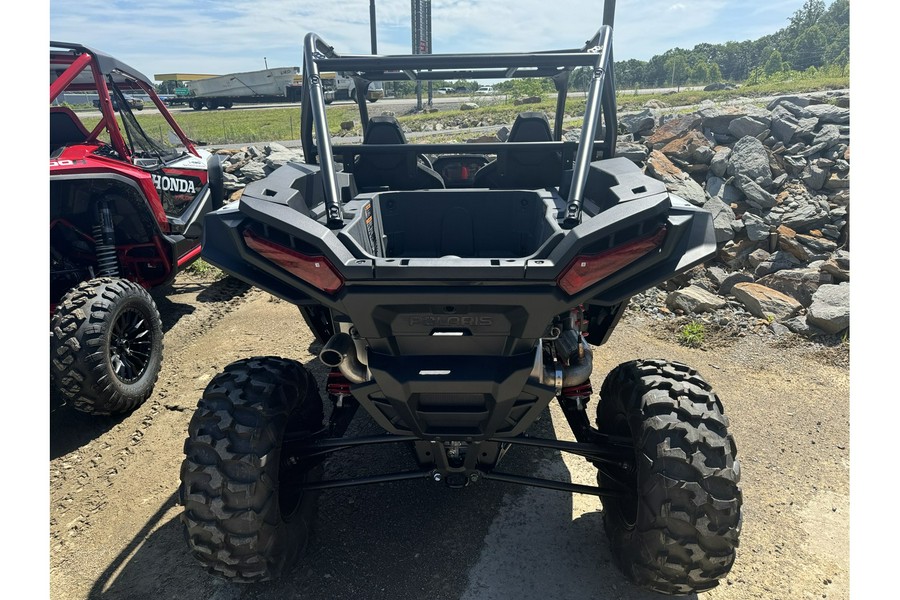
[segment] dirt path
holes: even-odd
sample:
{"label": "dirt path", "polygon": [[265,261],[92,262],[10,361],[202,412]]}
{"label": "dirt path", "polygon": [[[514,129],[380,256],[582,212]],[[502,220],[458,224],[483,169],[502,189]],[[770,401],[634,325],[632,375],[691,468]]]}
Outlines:
{"label": "dirt path", "polygon": [[[307,350],[312,340],[295,308],[262,292],[180,277],[160,307],[166,329],[164,366],[152,399],[129,416],[111,419],[82,416],[63,407],[50,415],[50,597],[61,600],[92,598],[210,598],[218,600],[294,598],[401,599],[658,598],[635,589],[613,568],[601,525],[599,501],[592,497],[487,483],[457,492],[420,481],[326,491],[320,500],[315,536],[305,557],[283,581],[248,587],[223,583],[205,574],[188,554],[178,519],[180,509],[175,500],[186,427],[201,392],[212,376],[233,360],[261,354],[287,355],[308,365],[324,385],[325,371]],[[709,351],[686,349],[653,333],[653,328],[635,316],[624,319],[609,344],[595,353],[595,390],[612,366],[637,357],[664,357],[691,363],[713,384],[725,404],[738,445],[744,496],[744,524],[737,562],[727,581],[700,599],[849,598],[849,373],[803,348],[774,348],[755,336]],[[507,470],[590,484],[595,472],[584,460],[548,452],[522,452],[503,459]],[[326,465],[331,476],[386,472],[413,465],[402,449],[382,447],[347,455]],[[537,434],[573,439],[555,404],[550,415],[533,426]],[[379,431],[361,411],[347,435]]]}

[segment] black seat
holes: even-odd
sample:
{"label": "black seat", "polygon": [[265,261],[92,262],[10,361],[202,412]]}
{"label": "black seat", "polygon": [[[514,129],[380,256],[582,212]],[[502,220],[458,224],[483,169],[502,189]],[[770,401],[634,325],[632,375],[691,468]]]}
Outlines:
{"label": "black seat", "polygon": [[[472,187],[485,187],[495,189],[539,189],[559,186],[562,178],[563,166],[559,153],[553,150],[532,151],[518,150],[508,150],[505,155],[499,155],[497,159],[486,165],[475,174]],[[525,112],[518,115],[512,127],[507,142],[548,142],[553,140],[549,122],[544,112]]]}
{"label": "black seat", "polygon": [[88,138],[89,133],[78,118],[70,108],[56,106],[50,108],[50,153],[63,146],[84,142]]}
{"label": "black seat", "polygon": [[[433,170],[419,163],[414,155],[406,152],[360,155],[353,167],[353,176],[359,191],[371,191],[386,187],[391,190],[407,190],[445,188],[444,180]],[[363,144],[408,144],[405,136],[396,119],[391,116],[377,116],[370,119],[363,138]]]}

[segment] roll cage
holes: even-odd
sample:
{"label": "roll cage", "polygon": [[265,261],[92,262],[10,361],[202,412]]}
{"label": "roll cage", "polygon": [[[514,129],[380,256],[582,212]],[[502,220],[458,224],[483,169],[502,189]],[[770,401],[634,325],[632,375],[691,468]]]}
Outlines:
{"label": "roll cage", "polygon": [[[406,152],[414,162],[416,154],[494,154],[502,156],[511,151],[559,151],[566,169],[560,193],[566,197],[563,228],[572,228],[581,222],[583,196],[590,163],[596,159],[614,157],[617,128],[612,49],[612,12],[608,8],[604,14],[604,24],[581,48],[524,53],[444,54],[420,55],[341,55],[315,33],[308,33],[304,41],[303,74],[304,79],[301,103],[301,141],[306,161],[320,166],[323,175],[327,226],[334,230],[344,226],[336,154],[346,166],[358,155]],[[449,144],[410,144],[405,146],[378,144],[350,145],[333,145],[328,130],[321,72],[341,71],[352,77],[361,93],[357,94],[357,104],[364,131],[370,121],[364,93],[373,81],[423,81],[474,78],[504,79],[534,77],[551,77],[557,92],[556,112],[553,127],[553,141]],[[576,67],[588,67],[591,71],[580,143],[562,141],[563,123],[570,75]]]}
{"label": "roll cage", "polygon": [[[161,157],[168,152],[144,133],[134,117],[124,95],[125,91],[143,93],[149,97],[187,152],[199,155],[192,142],[169,113],[150,80],[134,68],[100,51],[75,43],[50,41],[50,101],[51,105],[63,92],[96,92],[100,100],[101,119],[82,142],[89,143],[99,142],[99,138],[105,131],[109,137],[109,142],[119,157],[128,162],[149,153]],[[122,115],[122,121],[129,139],[124,136],[115,115],[116,110]],[[115,97],[118,108],[114,111],[111,97]]]}

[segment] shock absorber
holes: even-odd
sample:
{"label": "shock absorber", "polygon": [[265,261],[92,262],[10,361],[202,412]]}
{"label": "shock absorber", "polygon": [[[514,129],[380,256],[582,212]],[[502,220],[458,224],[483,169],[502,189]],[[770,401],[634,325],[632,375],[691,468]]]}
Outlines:
{"label": "shock absorber", "polygon": [[93,233],[98,269],[98,275],[102,277],[118,277],[120,273],[116,254],[115,239],[115,233],[108,201],[100,198],[97,202],[97,222],[93,229]]}
{"label": "shock absorber", "polygon": [[333,404],[333,408],[329,420],[329,434],[333,437],[341,437],[346,431],[358,407],[358,403],[350,391],[350,383],[346,378],[337,368],[333,368],[328,375],[326,389],[327,393]]}

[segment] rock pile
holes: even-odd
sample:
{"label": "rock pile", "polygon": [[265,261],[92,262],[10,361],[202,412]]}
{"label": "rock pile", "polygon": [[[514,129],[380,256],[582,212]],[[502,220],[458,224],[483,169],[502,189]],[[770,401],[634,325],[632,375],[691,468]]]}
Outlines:
{"label": "rock pile", "polygon": [[303,154],[299,148],[289,148],[281,144],[271,142],[260,147],[254,146],[248,146],[238,149],[221,149],[214,151],[223,157],[222,161],[224,173],[226,201],[230,202],[239,199],[246,184],[263,178],[279,167],[290,161],[302,162]]}
{"label": "rock pile", "polygon": [[[719,250],[716,259],[633,299],[631,307],[661,319],[688,318],[739,332],[764,330],[779,335],[790,331],[809,337],[842,336],[849,327],[849,95],[837,94],[829,96],[782,96],[763,106],[703,103],[690,114],[670,115],[657,105],[621,118],[617,153],[641,165],[647,174],[664,182],[669,190],[712,214]],[[289,160],[302,161],[301,149],[273,143],[223,151],[226,191],[231,201],[238,199],[246,183],[261,179]],[[469,141],[494,141],[509,136],[505,127],[496,134]],[[579,130],[566,132],[566,139],[578,139]],[[468,122],[448,126],[466,128]]]}
{"label": "rock pile", "polygon": [[635,302],[660,316],[683,315],[720,325],[745,315],[756,319],[776,335],[789,331],[812,337],[843,334],[849,326],[849,105],[848,95],[824,96],[783,96],[765,106],[701,104],[695,112],[674,116],[664,115],[654,107],[621,119],[618,152],[644,167],[646,173],[664,182],[670,191],[712,213],[719,252],[715,260],[662,287],[663,299],[655,289]]}

